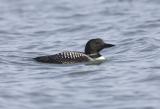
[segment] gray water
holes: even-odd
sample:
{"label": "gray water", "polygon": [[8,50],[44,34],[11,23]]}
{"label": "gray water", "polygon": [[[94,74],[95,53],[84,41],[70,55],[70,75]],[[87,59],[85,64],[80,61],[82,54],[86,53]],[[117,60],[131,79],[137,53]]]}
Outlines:
{"label": "gray water", "polygon": [[[160,0],[0,0],[0,109],[160,109]],[[114,44],[117,46],[107,49],[106,49],[101,52],[108,60],[100,65],[85,65],[81,64],[77,65],[66,65],[44,64],[33,61],[32,58],[38,56],[52,54],[64,51],[64,50],[75,51],[83,51],[86,42],[93,38],[101,38],[106,42]]]}

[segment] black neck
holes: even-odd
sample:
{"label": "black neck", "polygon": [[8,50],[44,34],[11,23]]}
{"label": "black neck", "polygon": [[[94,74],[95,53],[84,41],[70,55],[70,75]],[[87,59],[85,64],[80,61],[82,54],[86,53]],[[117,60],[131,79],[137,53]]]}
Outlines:
{"label": "black neck", "polygon": [[85,54],[99,54],[96,52],[99,52],[95,49],[90,48],[92,47],[87,46],[85,48]]}
{"label": "black neck", "polygon": [[99,53],[96,53],[92,54],[86,54],[92,58],[97,58],[101,56]]}

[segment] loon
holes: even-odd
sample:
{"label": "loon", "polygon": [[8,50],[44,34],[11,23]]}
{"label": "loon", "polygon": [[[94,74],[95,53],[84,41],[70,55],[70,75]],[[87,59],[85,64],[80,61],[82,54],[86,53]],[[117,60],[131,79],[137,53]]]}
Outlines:
{"label": "loon", "polygon": [[33,59],[39,62],[46,63],[63,64],[70,64],[84,62],[94,62],[99,61],[101,62],[105,60],[105,58],[99,53],[102,49],[107,48],[114,46],[116,45],[105,43],[102,39],[98,38],[95,38],[97,39],[92,39],[88,41],[85,47],[85,52],[68,51],[65,51],[57,54],[45,56],[42,56],[34,58]]}

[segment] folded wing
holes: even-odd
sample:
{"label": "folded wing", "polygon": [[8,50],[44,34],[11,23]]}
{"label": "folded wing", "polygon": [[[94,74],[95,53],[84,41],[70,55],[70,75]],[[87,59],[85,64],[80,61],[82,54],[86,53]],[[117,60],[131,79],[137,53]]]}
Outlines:
{"label": "folded wing", "polygon": [[53,55],[43,56],[34,58],[36,61],[45,63],[49,63],[62,64],[69,64],[83,62],[89,62],[87,61],[91,60],[91,58],[85,54],[81,52],[67,51],[65,52],[60,53]]}

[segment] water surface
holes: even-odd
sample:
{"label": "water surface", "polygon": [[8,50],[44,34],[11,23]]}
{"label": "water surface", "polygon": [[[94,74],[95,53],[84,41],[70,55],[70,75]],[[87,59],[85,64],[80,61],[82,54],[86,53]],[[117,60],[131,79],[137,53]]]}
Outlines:
{"label": "water surface", "polygon": [[[0,73],[0,108],[3,109],[160,109],[160,104],[160,42],[160,0],[80,0],[25,0],[0,0]],[[89,39],[98,37],[103,39],[109,43],[116,44],[116,46],[102,51],[101,53],[109,60],[104,63],[99,65],[69,65],[65,66],[50,64],[43,64],[33,61],[32,58],[37,56],[57,53],[66,50],[83,51],[85,44]]]}

